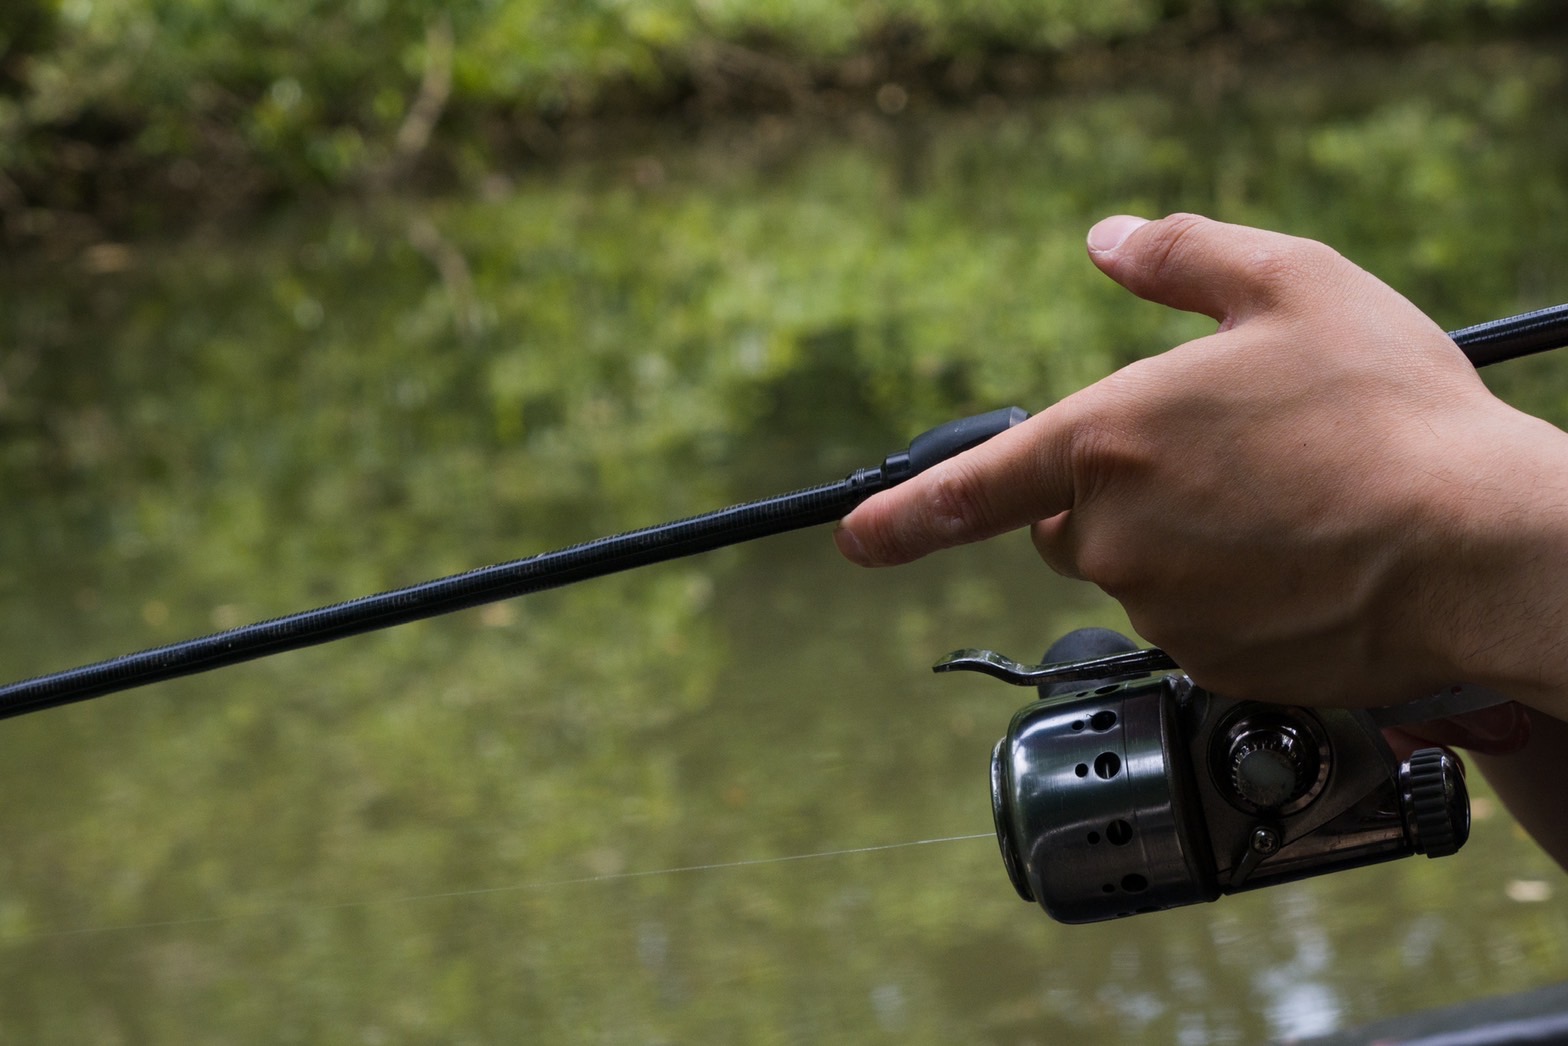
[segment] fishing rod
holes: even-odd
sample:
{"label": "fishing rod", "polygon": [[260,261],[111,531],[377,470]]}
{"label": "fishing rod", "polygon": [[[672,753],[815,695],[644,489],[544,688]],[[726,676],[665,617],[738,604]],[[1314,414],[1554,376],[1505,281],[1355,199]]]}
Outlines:
{"label": "fishing rod", "polygon": [[[425,582],[234,628],[0,686],[0,720],[393,626],[811,526],[837,521],[873,494],[890,488],[1026,420],[1028,412],[1013,406],[950,422],[919,435],[906,449],[887,456],[881,464],[855,470],[844,479]],[[1449,334],[1477,367],[1568,345],[1568,303],[1459,330]]]}
{"label": "fishing rod", "polygon": [[954,421],[927,431],[877,465],[856,470],[841,480],[724,508],[704,514],[605,537],[528,557],[239,627],[13,683],[0,688],[0,719],[6,718],[368,632],[810,526],[836,521],[869,496],[894,486],[1028,418],[1028,412],[1013,406]]}

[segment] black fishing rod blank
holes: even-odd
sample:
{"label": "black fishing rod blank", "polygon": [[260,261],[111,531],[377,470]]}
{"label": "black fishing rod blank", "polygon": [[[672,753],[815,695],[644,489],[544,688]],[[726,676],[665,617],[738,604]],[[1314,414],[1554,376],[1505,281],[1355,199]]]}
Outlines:
{"label": "black fishing rod blank", "polygon": [[1562,304],[1465,328],[1449,334],[1476,368],[1562,347],[1568,343],[1568,304]]}
{"label": "black fishing rod blank", "polygon": [[[10,717],[330,641],[840,519],[862,501],[1000,433],[1029,417],[1015,406],[955,421],[928,431],[877,466],[857,470],[843,480],[595,540],[554,551],[248,625],[6,685],[0,688],[0,719]],[[1568,303],[1458,330],[1449,334],[1477,367],[1568,345]]]}
{"label": "black fishing rod blank", "polygon": [[1026,411],[1014,406],[962,419],[929,430],[876,466],[859,469],[842,480],[575,545],[566,548],[146,650],[0,687],[0,719],[14,716],[531,593],[839,519],[864,500],[1028,418]]}

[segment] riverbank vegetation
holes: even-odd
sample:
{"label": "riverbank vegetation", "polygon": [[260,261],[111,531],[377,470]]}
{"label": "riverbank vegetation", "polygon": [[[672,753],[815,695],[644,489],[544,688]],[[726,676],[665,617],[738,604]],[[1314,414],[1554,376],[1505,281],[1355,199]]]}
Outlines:
{"label": "riverbank vegetation", "polygon": [[0,14],[0,217],[8,241],[143,230],[197,214],[248,212],[282,200],[366,189],[474,185],[496,167],[557,159],[585,137],[599,150],[631,119],[685,127],[728,114],[891,118],[929,106],[1032,96],[1122,70],[1175,59],[1202,69],[1206,54],[1354,42],[1389,45],[1563,31],[1568,14],[1552,0],[1014,0],[998,3],[676,0],[561,4],[538,0],[357,0],[348,4],[315,0],[12,0]]}

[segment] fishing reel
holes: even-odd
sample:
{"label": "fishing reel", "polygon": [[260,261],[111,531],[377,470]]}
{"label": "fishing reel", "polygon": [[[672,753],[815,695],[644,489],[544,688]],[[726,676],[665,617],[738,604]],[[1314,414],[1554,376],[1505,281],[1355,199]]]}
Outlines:
{"label": "fishing reel", "polygon": [[1063,923],[1092,922],[1216,900],[1219,896],[1422,853],[1433,858],[1457,852],[1469,835],[1469,803],[1461,769],[1453,756],[1439,748],[1421,749],[1403,762],[1395,757],[1372,714],[1362,710],[1292,707],[1222,697],[1196,685],[1160,650],[1139,650],[1114,631],[1088,628],[1068,635],[1047,651],[1045,666],[1026,667],[989,651],[959,651],[935,666],[938,671],[973,670],[1039,689],[1039,699],[1017,711],[991,760],[992,808],[1002,857],[1017,893]]}

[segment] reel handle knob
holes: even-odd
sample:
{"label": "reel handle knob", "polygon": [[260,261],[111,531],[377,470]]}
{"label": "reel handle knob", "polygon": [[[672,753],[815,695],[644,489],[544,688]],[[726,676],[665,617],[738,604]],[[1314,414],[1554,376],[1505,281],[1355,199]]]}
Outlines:
{"label": "reel handle knob", "polygon": [[1416,751],[1400,769],[1400,789],[1406,828],[1414,850],[1429,857],[1447,856],[1458,851],[1468,839],[1470,823],[1467,789],[1457,759],[1441,748],[1428,748]]}

